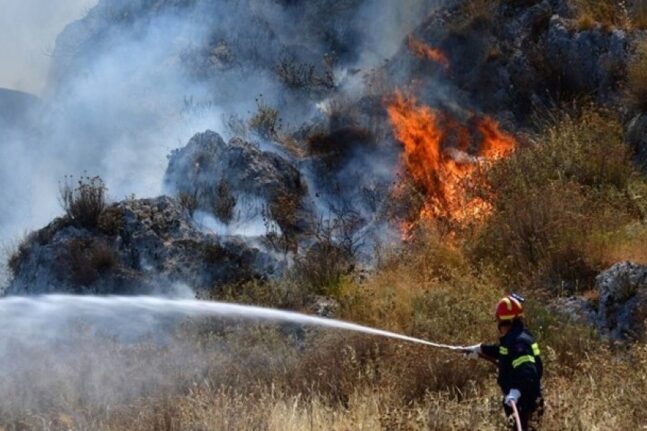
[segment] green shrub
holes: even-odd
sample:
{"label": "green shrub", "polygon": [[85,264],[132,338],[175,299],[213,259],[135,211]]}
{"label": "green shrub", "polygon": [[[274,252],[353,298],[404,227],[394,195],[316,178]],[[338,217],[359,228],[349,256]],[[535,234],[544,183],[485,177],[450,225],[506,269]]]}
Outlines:
{"label": "green shrub", "polygon": [[475,255],[504,269],[508,282],[523,286],[541,286],[552,285],[554,289],[579,290],[588,288],[603,264],[589,253],[589,244],[593,235],[603,232],[613,232],[635,219],[634,203],[628,197],[627,191],[636,174],[629,157],[629,150],[623,142],[623,131],[619,122],[607,114],[593,111],[586,111],[576,117],[567,116],[547,128],[529,147],[520,150],[510,158],[492,167],[487,174],[488,199],[494,203],[494,211],[479,233],[479,238],[471,247]]}

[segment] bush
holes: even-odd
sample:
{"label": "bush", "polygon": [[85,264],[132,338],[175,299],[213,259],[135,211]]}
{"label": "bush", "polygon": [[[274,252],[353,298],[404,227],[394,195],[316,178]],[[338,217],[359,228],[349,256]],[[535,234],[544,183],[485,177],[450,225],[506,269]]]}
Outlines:
{"label": "bush", "polygon": [[223,260],[227,257],[227,253],[225,249],[218,243],[208,243],[204,245],[203,252],[203,256],[205,263],[211,265],[215,265],[222,264]]}
{"label": "bush", "polygon": [[327,132],[317,132],[309,136],[307,142],[307,147],[308,153],[321,159],[325,163],[327,170],[340,168],[342,163],[357,150],[366,151],[370,151],[375,149],[375,137],[366,129],[359,127],[345,127]]}
{"label": "bush", "polygon": [[67,275],[77,286],[88,287],[107,273],[119,266],[119,260],[112,248],[107,243],[95,239],[80,238],[70,240],[67,244],[66,249],[60,257],[62,268],[67,268]]}
{"label": "bush", "polygon": [[20,241],[13,249],[10,247],[5,251],[7,258],[7,268],[12,276],[16,276],[20,270],[21,266],[31,251],[31,238],[27,237]]}
{"label": "bush", "polygon": [[68,218],[80,227],[91,229],[97,228],[99,218],[106,206],[105,185],[100,177],[82,177],[77,183],[76,188],[71,182],[71,177],[67,177],[60,188],[60,202]]}
{"label": "bush", "polygon": [[262,138],[271,140],[276,138],[278,133],[282,127],[282,121],[280,118],[279,112],[277,109],[265,104],[262,97],[256,98],[257,107],[257,111],[249,121],[249,128],[256,133]]}
{"label": "bush", "polygon": [[194,213],[199,207],[199,202],[197,190],[193,190],[195,191],[189,192],[183,191],[178,194],[178,200],[181,206],[186,209],[190,216],[192,217]]}
{"label": "bush", "polygon": [[113,207],[106,208],[100,215],[98,219],[97,226],[99,231],[106,235],[113,236],[118,235],[123,227],[124,222],[123,219],[123,210],[116,206],[111,206]]}
{"label": "bush", "polygon": [[510,158],[492,167],[487,174],[488,199],[495,204],[493,214],[479,233],[479,238],[471,249],[476,257],[498,265],[505,270],[507,282],[522,286],[550,286],[554,289],[581,290],[590,287],[594,276],[604,265],[589,253],[592,238],[602,232],[614,232],[636,218],[634,204],[628,196],[627,191],[636,174],[629,157],[629,151],[623,142],[623,130],[617,120],[605,113],[587,111],[576,117],[567,116],[555,124],[549,126],[529,148],[522,149]]}
{"label": "bush", "polygon": [[288,57],[283,57],[280,61],[276,68],[276,73],[279,79],[289,88],[299,90],[303,89],[315,92],[328,91],[335,88],[334,75],[331,65],[334,59],[324,59],[324,69],[320,74],[317,70],[316,66],[312,64],[299,62],[295,59]]}
{"label": "bush", "polygon": [[263,211],[262,215],[267,233],[264,240],[274,249],[283,253],[296,252],[298,248],[297,233],[298,235],[297,221],[298,211],[300,203],[300,196],[292,194],[283,193],[275,197]]}
{"label": "bush", "polygon": [[633,108],[641,112],[647,110],[647,40],[643,39],[638,43],[634,54],[628,65],[627,78],[628,101]]}
{"label": "bush", "polygon": [[211,191],[211,209],[216,218],[225,223],[229,223],[233,219],[236,203],[236,199],[232,192],[228,182],[223,178]]}

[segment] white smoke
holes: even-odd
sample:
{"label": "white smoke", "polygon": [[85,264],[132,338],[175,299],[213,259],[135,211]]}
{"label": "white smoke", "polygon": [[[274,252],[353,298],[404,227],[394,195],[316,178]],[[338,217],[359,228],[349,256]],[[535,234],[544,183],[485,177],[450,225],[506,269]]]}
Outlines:
{"label": "white smoke", "polygon": [[[225,134],[222,117],[234,114],[245,117],[256,108],[255,100],[261,93],[268,104],[281,107],[281,116],[296,127],[313,115],[318,115],[317,100],[305,101],[289,94],[274,75],[273,66],[284,54],[284,47],[297,47],[301,60],[316,64],[321,63],[318,31],[312,29],[320,15],[339,13],[322,9],[325,2],[235,1],[197,2],[195,7],[170,7],[146,12],[143,1],[102,0],[83,21],[70,24],[59,37],[54,51],[49,83],[43,91],[44,100],[29,128],[0,131],[0,181],[3,185],[0,198],[4,204],[0,209],[0,240],[6,240],[43,225],[61,212],[57,198],[59,181],[66,175],[102,175],[113,199],[121,199],[128,195],[148,197],[162,193],[162,179],[170,150],[184,145],[193,134],[209,129]],[[355,67],[368,68],[381,65],[385,57],[393,54],[406,34],[436,4],[438,0],[415,0],[403,4],[386,0],[364,0],[347,28],[332,28],[347,39],[357,52],[346,55],[344,70]],[[89,3],[78,0],[45,2],[1,0],[10,3],[15,15],[32,18],[18,21],[34,40],[45,40],[45,45],[53,46],[52,29],[60,27],[61,16],[75,17]],[[204,58],[204,48],[231,34],[232,67],[224,67],[207,54],[213,63],[191,65],[194,58]],[[23,88],[36,88],[37,78],[28,77],[10,56],[3,58],[3,71],[17,79],[23,75],[30,83]],[[51,17],[54,22],[42,24],[46,10],[57,10]],[[10,20],[11,14],[3,14],[1,20]],[[4,43],[15,43],[11,36]]]}
{"label": "white smoke", "polygon": [[0,39],[0,56],[2,63],[0,70],[0,87],[8,88],[38,95],[44,90],[56,36],[72,21],[80,18],[96,4],[98,0],[0,0],[0,28],[2,32]]}

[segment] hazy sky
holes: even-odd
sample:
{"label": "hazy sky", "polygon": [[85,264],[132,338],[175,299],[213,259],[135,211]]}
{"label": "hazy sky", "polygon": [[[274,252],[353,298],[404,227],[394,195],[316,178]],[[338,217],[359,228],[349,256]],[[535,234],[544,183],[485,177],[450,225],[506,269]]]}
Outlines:
{"label": "hazy sky", "polygon": [[46,78],[50,60],[49,56],[53,49],[56,37],[66,24],[83,16],[99,0],[0,0],[0,87],[14,89],[39,94],[42,90]]}

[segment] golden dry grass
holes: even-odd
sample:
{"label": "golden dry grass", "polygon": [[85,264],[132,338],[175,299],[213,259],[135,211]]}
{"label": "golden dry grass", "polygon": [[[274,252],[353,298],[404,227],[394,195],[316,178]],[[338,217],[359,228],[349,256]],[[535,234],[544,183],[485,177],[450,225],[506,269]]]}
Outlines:
{"label": "golden dry grass", "polygon": [[[500,398],[490,376],[483,376],[487,386],[472,385],[460,393],[439,390],[428,392],[420,399],[408,404],[398,399],[387,385],[363,385],[352,390],[344,402],[332,402],[325,397],[294,395],[271,386],[258,387],[250,391],[241,391],[230,388],[211,388],[204,384],[183,395],[148,399],[130,406],[115,407],[101,413],[83,411],[26,417],[6,425],[5,429],[94,429],[143,431],[148,430],[351,430],[494,430],[503,429],[504,421],[500,412]],[[561,375],[550,347],[546,349],[552,367],[545,386],[547,408],[542,430],[583,430],[640,429],[647,419],[645,405],[647,389],[647,353],[644,347],[634,349],[621,359],[602,349],[590,357],[578,358],[578,372],[571,376]]]}
{"label": "golden dry grass", "polygon": [[647,25],[647,3],[645,0],[623,1],[587,0],[573,0],[577,15],[575,19],[575,27],[579,30],[589,30],[599,25],[606,30],[617,28],[630,30],[639,29],[645,29]]}

